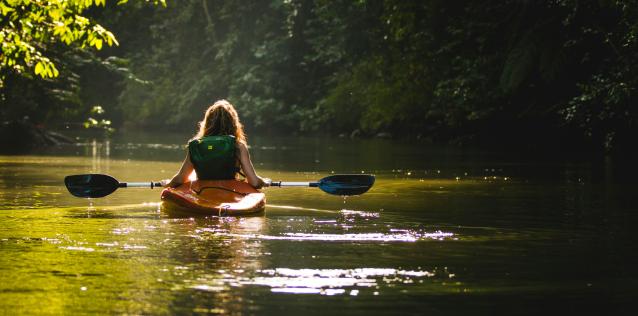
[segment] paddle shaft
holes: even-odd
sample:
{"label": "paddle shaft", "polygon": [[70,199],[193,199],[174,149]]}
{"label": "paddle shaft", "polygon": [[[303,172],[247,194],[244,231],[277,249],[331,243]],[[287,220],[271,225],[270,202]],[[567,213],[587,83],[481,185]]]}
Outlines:
{"label": "paddle shaft", "polygon": [[128,188],[132,187],[141,188],[145,188],[150,187],[151,189],[155,187],[162,187],[161,183],[159,182],[120,182],[118,186],[120,188]]}
{"label": "paddle shaft", "polygon": [[289,182],[275,181],[270,183],[270,186],[287,187],[317,187],[319,186],[319,182]]}
{"label": "paddle shaft", "polygon": [[[292,182],[274,181],[276,182],[271,182],[270,186],[285,187],[318,187],[320,182]],[[152,188],[161,186],[161,182],[120,182],[118,187],[123,188],[130,188],[134,187],[141,188],[145,188],[149,187]]]}

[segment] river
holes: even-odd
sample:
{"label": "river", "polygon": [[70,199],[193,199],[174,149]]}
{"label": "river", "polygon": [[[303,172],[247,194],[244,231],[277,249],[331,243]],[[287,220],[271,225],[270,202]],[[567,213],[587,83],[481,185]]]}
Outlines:
{"label": "river", "polygon": [[413,314],[417,315],[500,314],[517,315],[548,314],[632,314],[638,282],[635,235],[637,184],[609,159],[512,155],[502,152],[440,147],[381,139],[361,140],[297,137],[250,137],[250,152],[259,174],[279,181],[311,181],[335,173],[372,173],[378,177],[374,187],[364,195],[346,198],[328,195],[315,188],[266,188],[268,205],[264,214],[256,217],[172,217],[161,210],[158,189],[121,189],[105,198],[87,200],[70,196],[62,183],[65,175],[84,173],[107,173],[122,181],[148,181],[168,178],[177,171],[183,156],[187,134],[127,133],[97,140],[79,136],[77,144],[39,150],[28,155],[0,155],[0,313],[5,314],[314,314],[328,315]]}

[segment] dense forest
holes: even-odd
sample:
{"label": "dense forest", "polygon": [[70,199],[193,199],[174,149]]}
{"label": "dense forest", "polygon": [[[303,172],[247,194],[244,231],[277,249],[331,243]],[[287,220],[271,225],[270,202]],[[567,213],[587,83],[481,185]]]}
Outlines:
{"label": "dense forest", "polygon": [[[56,78],[43,78],[27,67],[19,72],[3,63],[0,108],[0,123],[27,119],[36,124],[56,127],[69,122],[84,122],[91,116],[91,125],[112,124],[116,129],[153,128],[192,130],[208,104],[223,97],[235,104],[250,133],[322,134],[367,137],[379,136],[471,145],[496,144],[538,148],[551,145],[596,148],[599,152],[628,149],[637,130],[636,90],[638,82],[638,0],[590,1],[573,0],[533,1],[507,0],[502,1],[306,0],[168,0],[165,6],[136,2],[119,5],[113,1],[87,8],[85,15],[114,34],[119,45],[97,47],[42,41],[38,44],[60,71]],[[3,35],[7,26],[7,13],[3,8]],[[4,7],[13,1],[0,0]]]}

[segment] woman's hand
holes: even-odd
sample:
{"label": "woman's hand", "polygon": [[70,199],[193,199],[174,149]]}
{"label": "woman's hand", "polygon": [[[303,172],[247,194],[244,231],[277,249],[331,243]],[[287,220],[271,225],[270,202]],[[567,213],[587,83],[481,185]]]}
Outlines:
{"label": "woman's hand", "polygon": [[267,182],[256,174],[249,154],[248,149],[245,143],[239,142],[238,141],[237,146],[239,150],[239,157],[241,168],[245,174],[246,180],[250,185],[257,189],[270,185],[270,178]]}

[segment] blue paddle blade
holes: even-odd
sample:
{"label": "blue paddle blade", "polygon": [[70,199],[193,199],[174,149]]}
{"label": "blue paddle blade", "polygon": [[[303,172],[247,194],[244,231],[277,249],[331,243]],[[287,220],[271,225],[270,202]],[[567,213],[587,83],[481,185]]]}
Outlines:
{"label": "blue paddle blade", "polygon": [[340,175],[334,175],[321,179],[317,185],[321,190],[327,193],[337,195],[359,195],[368,191],[373,185],[375,181],[375,175],[359,174],[342,174]]}
{"label": "blue paddle blade", "polygon": [[65,177],[64,181],[66,187],[71,194],[77,197],[88,198],[98,198],[106,196],[118,189],[119,183],[116,179],[110,176],[102,174],[84,174],[82,175],[72,175]]}

